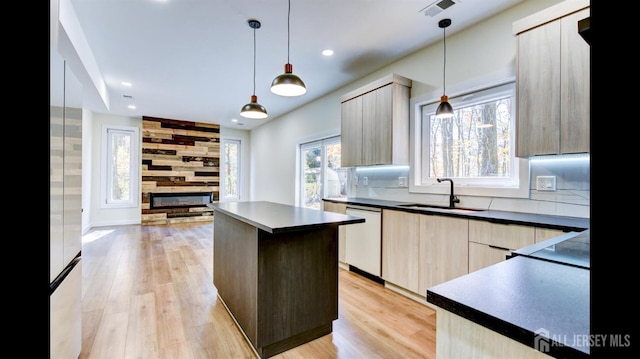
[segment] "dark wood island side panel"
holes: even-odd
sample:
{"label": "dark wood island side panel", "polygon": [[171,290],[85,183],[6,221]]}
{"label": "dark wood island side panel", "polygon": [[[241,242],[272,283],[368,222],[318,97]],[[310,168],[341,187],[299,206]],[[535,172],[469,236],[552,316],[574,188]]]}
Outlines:
{"label": "dark wood island side panel", "polygon": [[221,212],[216,212],[214,231],[214,284],[218,290],[218,294],[259,355],[264,358],[272,356],[332,332],[332,321],[338,319],[338,225],[333,223],[297,231],[270,233]]}

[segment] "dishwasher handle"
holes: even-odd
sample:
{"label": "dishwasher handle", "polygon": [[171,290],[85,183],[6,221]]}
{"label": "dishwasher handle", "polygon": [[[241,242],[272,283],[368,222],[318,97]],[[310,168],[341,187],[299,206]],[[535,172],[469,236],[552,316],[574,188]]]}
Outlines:
{"label": "dishwasher handle", "polygon": [[377,207],[373,207],[354,205],[347,205],[346,208],[347,210],[352,209],[368,211],[373,212],[381,212],[381,208]]}

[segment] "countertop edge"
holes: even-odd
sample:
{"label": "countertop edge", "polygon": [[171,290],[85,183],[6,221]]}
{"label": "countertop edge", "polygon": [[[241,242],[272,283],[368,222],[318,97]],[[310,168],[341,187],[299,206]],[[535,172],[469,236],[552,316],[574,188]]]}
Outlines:
{"label": "countertop edge", "polygon": [[[535,342],[538,334],[470,307],[449,298],[440,295],[427,289],[426,298],[427,302],[495,332],[529,347],[535,348]],[[549,351],[545,353],[553,357],[558,358],[582,359],[591,357],[590,355],[574,348],[566,346],[554,340],[548,339],[554,344],[549,346]]]}
{"label": "countertop edge", "polygon": [[[225,204],[222,202],[207,205],[214,210],[214,217],[216,211],[221,212],[233,218],[246,223],[271,234],[276,234],[306,230],[325,227],[335,225],[335,226],[352,224],[365,222],[364,218],[346,215],[330,212],[326,212],[329,216],[336,218],[340,217],[340,220],[335,220],[302,224],[296,224],[280,226],[270,226],[220,206]],[[270,202],[258,201],[271,205],[288,207],[293,211],[303,211],[307,210],[311,211],[312,209],[281,204]],[[252,203],[250,202],[239,202],[242,203]]]}
{"label": "countertop edge", "polygon": [[421,214],[446,216],[486,221],[499,224],[513,224],[560,230],[567,232],[579,232],[588,229],[590,221],[588,218],[560,216],[520,212],[499,211],[493,210],[483,210],[467,212],[458,212],[433,208],[415,209],[401,206],[412,202],[370,199],[346,198],[323,198],[324,201],[372,207],[384,209],[389,209]]}

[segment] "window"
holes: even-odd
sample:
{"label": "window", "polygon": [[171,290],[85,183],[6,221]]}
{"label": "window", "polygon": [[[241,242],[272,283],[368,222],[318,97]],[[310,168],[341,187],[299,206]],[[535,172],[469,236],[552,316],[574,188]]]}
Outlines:
{"label": "window", "polygon": [[103,207],[123,208],[130,207],[135,207],[139,205],[139,194],[138,187],[140,162],[138,158],[139,129],[135,127],[113,126],[103,126],[103,152],[105,155],[103,158],[103,171],[106,175],[102,176],[102,189],[101,194],[103,199],[101,202]]}
{"label": "window", "polygon": [[341,141],[340,136],[336,136],[311,142],[304,143],[300,145],[300,181],[299,205],[308,208],[321,209],[322,198],[333,198],[346,197],[346,180],[347,174],[346,169],[341,168]]}
{"label": "window", "polygon": [[414,160],[412,171],[414,178],[411,182],[410,192],[440,193],[442,185],[436,185],[439,177],[453,178],[459,194],[501,196],[518,197],[525,197],[529,186],[520,184],[521,172],[521,160],[515,157],[515,82],[508,82],[486,87],[449,98],[454,111],[454,117],[449,119],[435,119],[435,111],[439,103],[437,99],[416,104],[416,115],[412,123],[415,129]]}
{"label": "window", "polygon": [[240,151],[241,141],[234,139],[223,139],[222,154],[222,198],[225,200],[240,200]]}

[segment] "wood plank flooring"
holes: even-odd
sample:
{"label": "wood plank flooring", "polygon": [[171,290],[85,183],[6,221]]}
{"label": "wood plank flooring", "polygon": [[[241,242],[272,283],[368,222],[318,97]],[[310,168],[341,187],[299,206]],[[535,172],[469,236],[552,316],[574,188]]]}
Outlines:
{"label": "wood plank flooring", "polygon": [[[95,228],[83,237],[82,261],[83,277],[82,322],[82,350],[79,358],[169,358],[173,359],[206,358],[256,358],[256,355],[217,296],[217,291],[213,283],[213,224],[209,222],[162,225],[132,225]],[[277,355],[272,358],[368,358],[435,358],[435,335],[436,315],[434,310],[349,271],[339,270],[339,319],[334,321],[332,333]]]}

